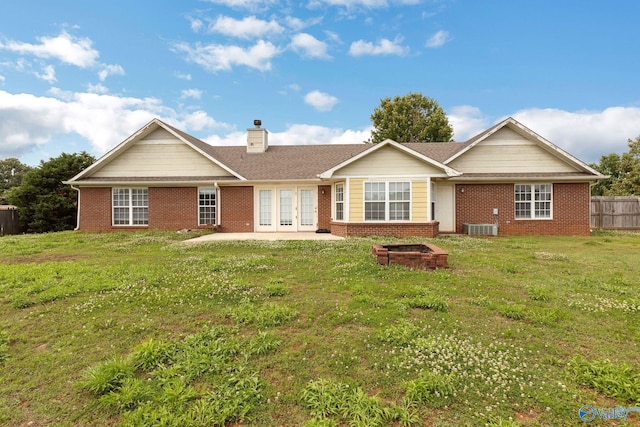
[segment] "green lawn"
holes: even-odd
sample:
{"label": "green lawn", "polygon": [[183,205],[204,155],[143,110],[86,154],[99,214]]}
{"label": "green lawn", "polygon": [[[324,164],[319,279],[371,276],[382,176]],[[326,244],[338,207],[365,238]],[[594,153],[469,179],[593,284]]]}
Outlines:
{"label": "green lawn", "polygon": [[[380,267],[370,254],[371,244],[396,242],[389,238],[351,239],[343,241],[214,242],[198,245],[181,243],[187,236],[175,233],[131,233],[99,234],[68,232],[0,238],[0,424],[4,425],[259,426],[457,426],[462,425],[529,426],[580,425],[578,411],[584,404],[599,408],[640,406],[640,234],[599,232],[590,237],[441,237],[431,241],[449,252],[449,269],[432,272],[412,271],[400,266]],[[640,413],[630,413],[626,425],[640,425]],[[595,419],[594,425],[619,424]]]}

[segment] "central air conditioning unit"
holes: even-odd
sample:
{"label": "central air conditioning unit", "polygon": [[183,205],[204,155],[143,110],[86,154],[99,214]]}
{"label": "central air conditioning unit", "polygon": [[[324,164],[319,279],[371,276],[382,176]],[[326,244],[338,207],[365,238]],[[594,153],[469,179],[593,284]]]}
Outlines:
{"label": "central air conditioning unit", "polygon": [[463,233],[470,235],[487,235],[498,236],[498,224],[463,224]]}

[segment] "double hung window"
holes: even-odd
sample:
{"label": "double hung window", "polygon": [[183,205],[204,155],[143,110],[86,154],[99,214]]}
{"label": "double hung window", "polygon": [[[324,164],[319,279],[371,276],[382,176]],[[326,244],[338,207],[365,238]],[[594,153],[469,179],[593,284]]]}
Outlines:
{"label": "double hung window", "polygon": [[409,221],[411,209],[411,186],[410,182],[364,182],[364,217],[365,221]]}
{"label": "double hung window", "polygon": [[136,225],[148,225],[148,188],[112,188],[112,210],[113,225],[135,226]]}
{"label": "double hung window", "polygon": [[198,225],[216,225],[216,189],[213,187],[199,188],[198,205]]}
{"label": "double hung window", "polygon": [[515,219],[550,219],[552,216],[552,184],[516,184],[514,197],[515,203]]}

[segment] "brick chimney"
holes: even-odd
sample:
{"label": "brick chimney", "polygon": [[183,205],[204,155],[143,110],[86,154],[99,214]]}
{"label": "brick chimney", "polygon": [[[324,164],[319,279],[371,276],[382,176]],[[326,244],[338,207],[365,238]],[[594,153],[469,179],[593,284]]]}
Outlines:
{"label": "brick chimney", "polygon": [[254,128],[247,129],[247,153],[261,153],[265,152],[268,148],[268,130],[261,128],[261,120],[254,120]]}

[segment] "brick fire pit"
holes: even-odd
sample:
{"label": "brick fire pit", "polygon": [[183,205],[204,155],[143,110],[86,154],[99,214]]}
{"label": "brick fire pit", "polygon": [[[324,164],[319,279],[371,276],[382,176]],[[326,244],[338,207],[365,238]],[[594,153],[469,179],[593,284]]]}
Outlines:
{"label": "brick fire pit", "polygon": [[436,246],[431,244],[426,243],[424,244],[398,244],[376,245],[372,245],[372,255],[377,258],[377,262],[382,265],[399,264],[414,269],[426,269],[447,268],[447,259],[448,253]]}

